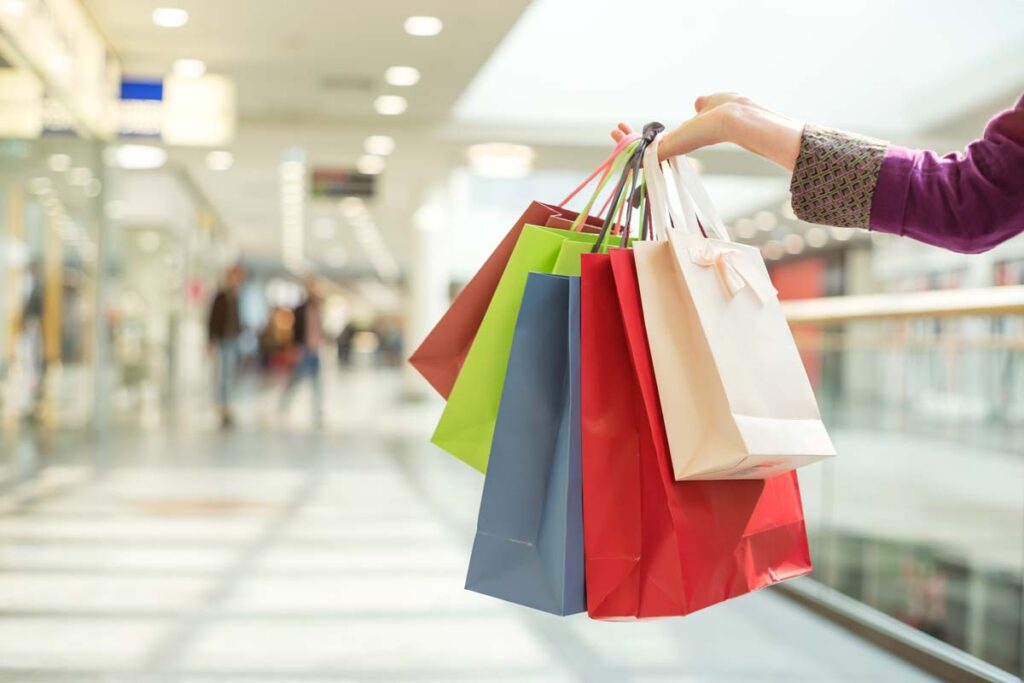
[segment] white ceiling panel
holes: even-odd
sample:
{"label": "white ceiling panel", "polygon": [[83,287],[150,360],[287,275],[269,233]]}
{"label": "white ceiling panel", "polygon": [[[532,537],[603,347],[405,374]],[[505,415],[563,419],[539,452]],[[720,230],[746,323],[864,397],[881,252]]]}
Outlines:
{"label": "white ceiling panel", "polygon": [[916,134],[961,114],[985,99],[1005,97],[1024,88],[1024,4],[1018,0],[863,0],[840,2],[801,0],[682,2],[675,0],[634,0],[626,5],[618,0],[535,0],[456,106],[457,117],[465,123],[599,129],[620,120],[637,123],[655,118],[671,125],[691,116],[696,96],[722,90],[741,91],[774,108],[808,120],[878,135]]}

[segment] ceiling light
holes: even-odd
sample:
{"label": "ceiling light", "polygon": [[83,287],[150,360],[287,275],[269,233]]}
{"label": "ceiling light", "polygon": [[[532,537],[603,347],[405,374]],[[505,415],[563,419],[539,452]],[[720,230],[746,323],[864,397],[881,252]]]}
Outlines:
{"label": "ceiling light", "polygon": [[113,155],[116,165],[123,169],[132,170],[145,170],[158,168],[164,165],[167,159],[167,153],[163,148],[145,145],[128,144],[117,147]]}
{"label": "ceiling light", "polygon": [[762,252],[765,258],[769,260],[776,260],[782,257],[784,253],[784,249],[781,243],[776,240],[768,240],[762,247]]}
{"label": "ceiling light", "polygon": [[47,164],[50,170],[56,173],[66,172],[70,168],[72,160],[70,156],[66,154],[53,154],[48,157]]}
{"label": "ceiling light", "polygon": [[420,79],[420,71],[414,67],[408,66],[392,66],[385,71],[385,79],[387,83],[393,86],[404,87],[416,85]]}
{"label": "ceiling light", "polygon": [[768,232],[772,230],[777,226],[778,222],[776,215],[771,212],[762,210],[757,212],[754,217],[754,222],[758,229],[762,231]]}
{"label": "ceiling light", "polygon": [[233,166],[234,160],[231,152],[222,150],[215,150],[210,152],[206,155],[205,162],[208,169],[215,171],[224,171],[228,170]]}
{"label": "ceiling light", "polygon": [[439,18],[431,16],[410,16],[405,21],[403,26],[405,30],[409,35],[425,37],[434,36],[438,35],[443,29],[443,23]]}
{"label": "ceiling light", "polygon": [[386,156],[391,154],[395,148],[395,140],[389,136],[383,135],[374,135],[368,137],[364,142],[364,151],[369,154],[373,154],[381,156]]}
{"label": "ceiling light", "polygon": [[396,95],[381,95],[374,100],[374,107],[376,112],[382,115],[399,115],[405,112],[407,108],[407,102],[404,97]]}
{"label": "ceiling light", "polygon": [[746,239],[750,239],[755,235],[756,229],[754,221],[749,218],[741,218],[736,223],[736,231],[739,236]]}
{"label": "ceiling light", "polygon": [[100,180],[93,178],[87,184],[84,191],[86,195],[91,198],[98,197],[102,190],[102,184]]}
{"label": "ceiling light", "polygon": [[782,243],[786,252],[794,255],[799,254],[805,249],[805,243],[803,237],[794,233],[784,236]]}
{"label": "ceiling light", "polygon": [[849,241],[854,235],[854,231],[848,228],[832,227],[828,229],[833,239],[840,241]]}
{"label": "ceiling light", "polygon": [[808,229],[805,234],[805,238],[808,245],[813,248],[820,248],[826,245],[829,239],[828,231],[821,227],[816,226]]}
{"label": "ceiling light", "polygon": [[360,173],[368,175],[375,175],[380,173],[384,170],[386,163],[383,157],[372,155],[361,155],[356,162],[356,168]]}
{"label": "ceiling light", "polygon": [[178,59],[173,64],[172,69],[174,76],[181,78],[188,78],[192,79],[202,77],[206,72],[206,65],[202,60],[196,59]]}
{"label": "ceiling light", "polygon": [[183,26],[188,22],[189,17],[188,12],[180,8],[162,7],[153,10],[152,15],[152,20],[155,25],[168,28],[175,28]]}
{"label": "ceiling light", "polygon": [[532,169],[534,150],[530,147],[522,145],[503,143],[485,143],[471,146],[467,151],[467,155],[471,169],[478,175],[485,177],[500,178],[510,178],[523,177],[529,174]]}

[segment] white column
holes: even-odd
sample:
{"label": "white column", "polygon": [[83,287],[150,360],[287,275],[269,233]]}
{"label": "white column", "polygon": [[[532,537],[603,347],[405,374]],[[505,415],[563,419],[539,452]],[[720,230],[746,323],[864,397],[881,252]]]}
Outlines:
{"label": "white column", "polygon": [[[455,214],[460,204],[458,197],[453,194],[451,186],[432,193],[430,199],[416,213],[413,219],[412,259],[408,282],[407,317],[404,338],[404,354],[407,359],[430,331],[449,306],[450,269],[447,245],[453,234],[453,222],[458,219]],[[433,395],[433,389],[410,365],[404,364],[404,394],[411,399],[422,399]]]}

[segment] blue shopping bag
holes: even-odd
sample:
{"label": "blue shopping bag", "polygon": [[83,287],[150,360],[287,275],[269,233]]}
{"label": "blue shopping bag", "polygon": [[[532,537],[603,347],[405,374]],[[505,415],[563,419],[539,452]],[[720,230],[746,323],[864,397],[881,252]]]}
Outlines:
{"label": "blue shopping bag", "polygon": [[465,588],[560,616],[586,611],[583,552],[580,426],[579,278],[536,273],[528,276],[515,328],[493,440]]}

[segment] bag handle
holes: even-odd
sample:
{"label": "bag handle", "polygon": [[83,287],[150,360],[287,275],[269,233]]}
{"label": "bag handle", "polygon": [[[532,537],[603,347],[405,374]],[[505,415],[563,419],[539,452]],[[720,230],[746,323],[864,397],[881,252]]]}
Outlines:
{"label": "bag handle", "polygon": [[608,157],[589,175],[558,204],[559,208],[563,207],[578,194],[595,178],[600,174],[604,173],[603,177],[607,177],[608,172],[615,161],[622,152],[633,142],[640,139],[640,134],[634,133],[625,136],[621,139]]}
{"label": "bag handle", "polygon": [[[634,140],[625,147],[614,159],[611,165],[598,184],[590,199],[580,212],[570,227],[570,231],[580,231],[583,224],[597,199],[610,179],[619,173],[634,155],[639,144],[639,140]],[[609,227],[606,223],[602,228],[602,235]]]}
{"label": "bag handle", "polygon": [[[622,224],[621,239],[620,246],[624,248],[628,247],[630,234],[630,225],[638,181],[642,176],[641,167],[645,152],[654,141],[658,133],[665,128],[659,123],[653,122],[644,126],[644,134],[625,167],[618,183],[611,196],[614,200],[605,220],[598,238],[592,248],[591,253],[599,253],[608,232],[611,228],[616,214],[626,208],[626,216]],[[627,181],[631,182],[628,195],[622,194]]]}
{"label": "bag handle", "polygon": [[[673,225],[686,227],[691,233],[707,237],[706,225],[715,238],[725,241],[732,241],[710,197],[692,166],[684,155],[673,157],[663,162],[658,162],[657,146],[660,139],[649,147],[645,157],[644,167],[649,179],[655,239],[666,239],[666,231],[670,218]],[[672,171],[673,187],[680,209],[670,200],[668,187],[662,163],[667,163]]]}
{"label": "bag handle", "polygon": [[668,159],[674,177],[677,191],[680,197],[687,193],[691,198],[699,216],[703,220],[702,225],[709,225],[711,231],[717,239],[725,241],[732,241],[712,200],[694,168],[685,155],[681,155]]}

